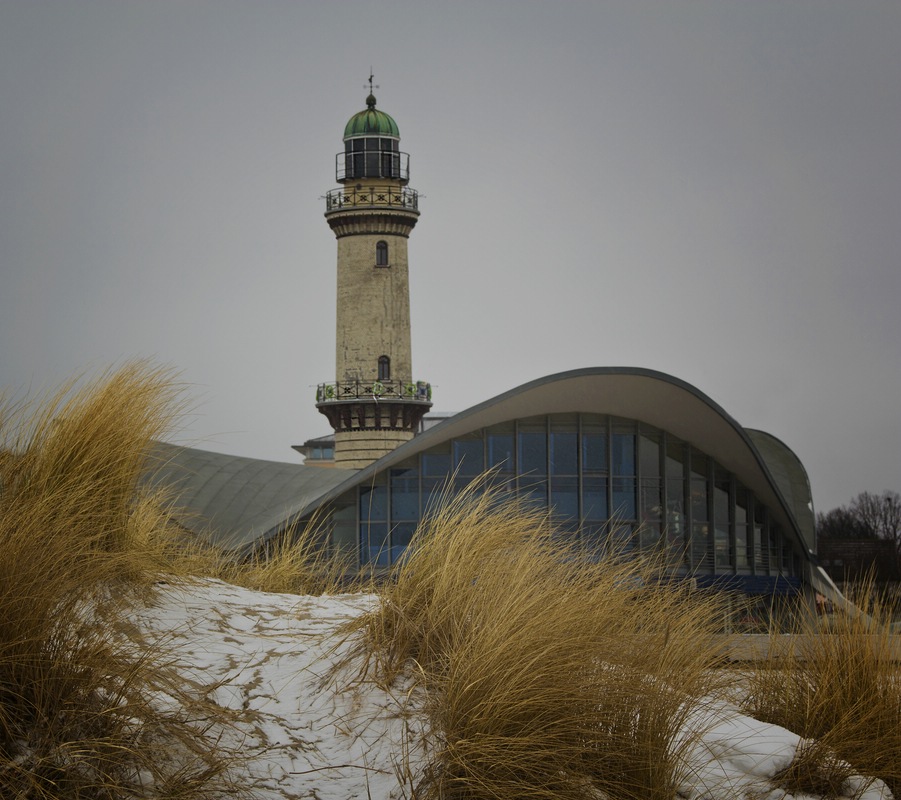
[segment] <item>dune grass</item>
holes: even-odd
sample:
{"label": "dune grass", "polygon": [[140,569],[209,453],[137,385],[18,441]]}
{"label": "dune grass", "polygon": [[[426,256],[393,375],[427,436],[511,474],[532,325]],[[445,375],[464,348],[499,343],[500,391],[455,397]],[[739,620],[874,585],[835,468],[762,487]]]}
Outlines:
{"label": "dune grass", "polygon": [[348,557],[334,556],[324,543],[327,539],[327,532],[320,519],[315,518],[306,523],[294,525],[264,547],[245,558],[238,560],[226,553],[220,553],[214,564],[207,567],[207,574],[233,584],[257,591],[309,595],[337,594],[362,590],[366,584],[363,576],[356,574],[356,564]]}
{"label": "dune grass", "polygon": [[[20,799],[78,798],[104,800],[159,797],[195,800],[230,791],[225,775],[229,757],[203,738],[184,714],[208,715],[180,690],[157,653],[138,652],[98,621],[120,597],[156,568],[158,548],[149,544],[167,524],[167,513],[153,498],[140,495],[139,482],[149,444],[168,429],[178,402],[178,387],[169,373],[135,361],[77,389],[73,383],[35,403],[6,404],[0,411],[0,754],[0,796]],[[163,692],[177,698],[185,714],[163,711],[149,699]]]}
{"label": "dune grass", "polygon": [[691,592],[684,583],[668,582],[656,562],[611,554],[599,563],[556,535],[544,517],[486,491],[473,490],[445,504],[419,529],[408,557],[380,591],[380,607],[355,623],[354,633],[360,636],[360,675],[390,686],[401,674],[413,675],[424,695],[428,724],[427,759],[414,788],[419,798],[672,798],[685,777],[684,754],[692,739],[684,735],[693,709],[712,690],[711,670],[722,658],[722,639],[716,635],[723,617],[722,597]]}
{"label": "dune grass", "polygon": [[899,638],[891,630],[891,613],[868,590],[858,593],[858,613],[837,612],[827,627],[810,615],[796,614],[796,626],[780,649],[771,646],[770,653],[782,652],[757,665],[751,676],[745,710],[758,719],[778,724],[801,735],[807,741],[784,776],[784,785],[792,791],[826,794],[825,789],[843,786],[854,772],[882,779],[897,798],[901,795],[901,671]]}

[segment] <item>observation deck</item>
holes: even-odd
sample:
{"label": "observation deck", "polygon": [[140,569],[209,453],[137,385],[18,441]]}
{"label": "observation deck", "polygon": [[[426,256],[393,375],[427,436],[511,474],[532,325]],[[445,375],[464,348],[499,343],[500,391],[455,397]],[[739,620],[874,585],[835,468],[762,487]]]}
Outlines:
{"label": "observation deck", "polygon": [[347,209],[382,209],[386,208],[410,211],[418,213],[418,191],[406,187],[395,185],[348,187],[330,190],[326,195],[326,213]]}
{"label": "observation deck", "polygon": [[377,381],[349,381],[319,384],[316,394],[317,409],[326,416],[336,433],[359,431],[403,432],[406,437],[415,432],[423,416],[431,407],[431,385],[425,382]]}
{"label": "observation deck", "polygon": [[372,380],[368,381],[349,381],[318,384],[316,395],[317,406],[343,402],[374,401],[421,403],[431,405],[432,390],[430,384],[426,382],[383,381]]}

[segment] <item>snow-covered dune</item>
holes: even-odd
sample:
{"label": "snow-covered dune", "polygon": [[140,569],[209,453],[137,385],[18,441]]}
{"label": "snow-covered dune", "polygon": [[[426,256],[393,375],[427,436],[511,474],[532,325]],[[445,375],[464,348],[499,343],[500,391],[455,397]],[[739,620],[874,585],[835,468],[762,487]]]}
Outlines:
{"label": "snow-covered dune", "polygon": [[[260,800],[311,798],[330,800],[404,798],[400,767],[409,756],[405,731],[422,731],[425,723],[417,718],[415,700],[400,687],[392,695],[369,683],[354,682],[352,671],[336,678],[333,667],[349,646],[337,632],[341,624],[370,608],[377,598],[364,594],[316,597],[260,593],[211,580],[184,585],[161,585],[150,603],[133,608],[131,616],[144,640],[164,647],[188,684],[235,714],[237,739],[231,742],[243,754],[241,782]],[[711,800],[775,800],[789,796],[773,785],[772,778],[791,762],[800,739],[788,730],[751,719],[725,703],[712,701],[697,710],[694,719],[706,732],[691,748],[691,776],[680,792],[684,797]],[[863,800],[891,797],[880,781],[868,785],[850,780],[847,790]]]}

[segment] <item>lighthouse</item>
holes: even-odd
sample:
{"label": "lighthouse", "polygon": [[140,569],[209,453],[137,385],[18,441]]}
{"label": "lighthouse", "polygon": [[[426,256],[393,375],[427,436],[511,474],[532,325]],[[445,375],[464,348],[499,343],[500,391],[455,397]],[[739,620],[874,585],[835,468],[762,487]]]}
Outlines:
{"label": "lighthouse", "polygon": [[352,116],[344,128],[344,150],[336,155],[336,180],[341,186],[326,193],[326,219],[337,240],[337,308],[335,381],[317,386],[317,409],[327,417],[335,433],[335,466],[354,469],[365,467],[413,437],[422,417],[431,406],[431,386],[413,378],[411,337],[408,252],[407,241],[419,217],[419,194],[409,186],[409,155],[401,151],[398,125],[390,115],[377,108],[371,82],[365,108]]}

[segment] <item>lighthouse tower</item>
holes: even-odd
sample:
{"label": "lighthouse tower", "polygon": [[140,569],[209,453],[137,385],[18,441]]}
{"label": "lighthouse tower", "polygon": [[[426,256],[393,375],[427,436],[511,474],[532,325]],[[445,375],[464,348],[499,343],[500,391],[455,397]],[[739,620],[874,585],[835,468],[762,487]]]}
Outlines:
{"label": "lighthouse tower", "polygon": [[431,406],[431,389],[428,383],[413,381],[407,240],[419,217],[417,192],[409,187],[409,155],[399,150],[400,137],[397,124],[391,116],[376,108],[376,99],[370,90],[365,109],[351,116],[344,130],[344,151],[336,155],[336,179],[343,187],[327,192],[325,217],[337,239],[337,313],[336,380],[317,387],[317,409],[327,417],[335,432],[335,464],[341,468],[363,468],[411,438],[424,414]]}

